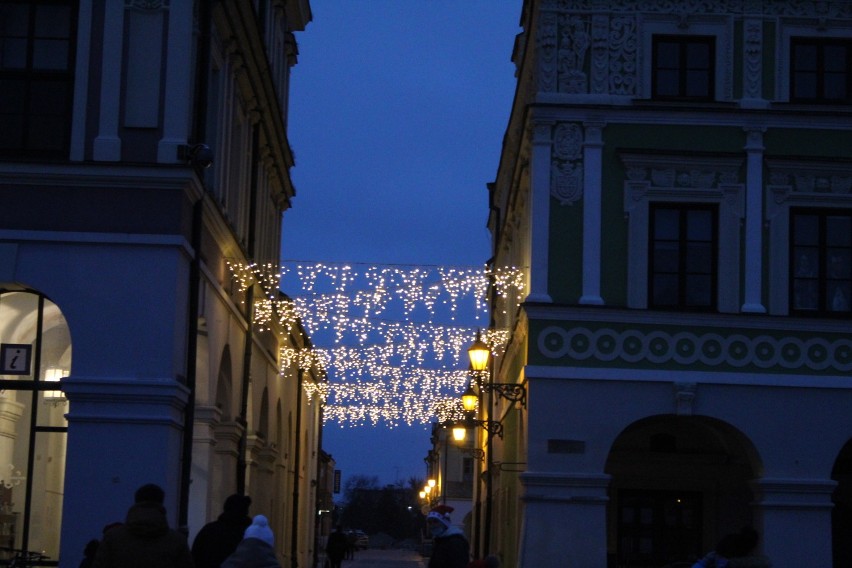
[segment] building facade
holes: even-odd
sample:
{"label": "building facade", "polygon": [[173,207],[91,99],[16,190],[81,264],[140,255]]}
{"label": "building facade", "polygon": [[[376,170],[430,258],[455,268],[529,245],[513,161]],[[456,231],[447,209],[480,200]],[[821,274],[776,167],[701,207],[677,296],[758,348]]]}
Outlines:
{"label": "building facade", "polygon": [[0,547],[44,552],[48,565],[78,566],[87,540],[100,537],[104,525],[123,520],[136,487],[151,481],[165,488],[170,525],[184,527],[191,539],[204,523],[217,517],[228,494],[241,491],[253,497],[252,512],[269,516],[281,562],[306,567],[312,560],[320,410],[304,393],[304,384],[322,380],[320,373],[279,365],[279,348],[306,346],[306,337],[263,332],[252,323],[253,304],[265,291],[257,282],[236,279],[233,267],[278,262],[281,216],[294,192],[289,172],[294,163],[285,131],[290,69],[296,62],[295,35],[312,19],[308,0],[105,0],[4,0],[0,2],[0,214],[0,433]]}
{"label": "building facade", "polygon": [[496,179],[490,188],[494,264],[526,268],[526,296],[494,298],[494,326],[513,330],[506,353],[495,362],[492,381],[525,385],[527,409],[502,399],[483,412],[504,425],[505,437],[494,439],[493,462],[523,464],[518,473],[491,468],[494,510],[489,529],[490,552],[499,552],[507,566],[562,565],[584,567],[658,566],[700,558],[723,536],[749,524],[761,533],[759,550],[777,566],[847,566],[850,562],[850,482],[852,415],[850,315],[852,310],[852,3],[844,2],[710,0],[681,4],[664,1],[525,0],[514,55],[519,80]]}

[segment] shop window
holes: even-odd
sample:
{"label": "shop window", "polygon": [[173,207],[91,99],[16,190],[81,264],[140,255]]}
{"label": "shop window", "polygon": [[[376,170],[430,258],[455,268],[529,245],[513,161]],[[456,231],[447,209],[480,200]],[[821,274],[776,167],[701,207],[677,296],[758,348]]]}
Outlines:
{"label": "shop window", "polygon": [[793,37],[790,43],[790,101],[804,103],[849,103],[852,99],[852,73],[850,67],[852,63],[852,41],[844,39],[830,38],[811,38]]}
{"label": "shop window", "polygon": [[649,274],[649,295],[650,307],[702,310],[716,309],[717,258],[716,207],[699,204],[653,204],[651,212]]}
{"label": "shop window", "polygon": [[69,375],[71,367],[71,344],[68,326],[58,307],[42,295],[26,292],[0,290],[0,411],[4,418],[0,427],[0,566],[18,550],[37,551],[45,556],[27,566],[56,566],[58,560],[63,501],[68,402],[62,392],[61,379]]}
{"label": "shop window", "polygon": [[715,73],[715,38],[708,36],[683,36],[657,35],[653,37],[652,70],[652,98],[660,100],[676,100],[709,101],[714,99],[715,87],[714,79]]}
{"label": "shop window", "polygon": [[11,1],[0,1],[0,156],[57,158],[66,157],[69,148],[73,91],[74,51],[76,24],[76,2],[71,0]]}
{"label": "shop window", "polygon": [[791,246],[790,269],[791,311],[799,315],[848,315],[852,310],[850,304],[852,300],[852,211],[795,209],[791,212],[790,229]]}

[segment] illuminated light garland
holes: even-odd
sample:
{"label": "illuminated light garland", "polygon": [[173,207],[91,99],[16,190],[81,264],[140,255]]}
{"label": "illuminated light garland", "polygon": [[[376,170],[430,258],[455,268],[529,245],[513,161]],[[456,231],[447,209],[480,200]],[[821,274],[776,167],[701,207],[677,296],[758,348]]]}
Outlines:
{"label": "illuminated light garland", "polygon": [[[328,342],[319,339],[330,336],[334,346],[298,350],[291,347],[281,347],[279,358],[282,374],[293,368],[318,370],[329,381],[305,382],[305,396],[323,403],[324,420],[352,426],[385,424],[389,426],[459,419],[463,416],[459,398],[472,376],[465,370],[458,370],[463,353],[479,332],[475,327],[455,324],[464,301],[471,301],[476,321],[486,313],[489,285],[500,298],[522,293],[526,276],[515,268],[493,270],[462,267],[371,266],[357,269],[350,264],[304,263],[282,265],[227,262],[234,281],[242,292],[256,284],[262,288],[264,297],[255,301],[252,322],[259,330],[308,335],[314,345]],[[484,329],[481,336],[496,356],[501,356],[510,335],[507,330]],[[306,295],[288,298],[278,288],[293,279]],[[450,318],[451,324],[434,323],[439,316]],[[381,318],[393,314],[402,314],[402,321]],[[428,323],[413,321],[425,314]],[[425,368],[426,362],[443,368]]]}

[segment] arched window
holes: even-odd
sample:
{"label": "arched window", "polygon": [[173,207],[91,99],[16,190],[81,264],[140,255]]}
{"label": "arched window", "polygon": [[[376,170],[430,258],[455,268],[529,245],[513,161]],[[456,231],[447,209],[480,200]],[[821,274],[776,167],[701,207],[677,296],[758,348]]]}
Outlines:
{"label": "arched window", "polygon": [[0,290],[0,561],[9,558],[13,549],[43,551],[49,563],[55,564],[58,557],[63,498],[67,424],[65,417],[67,402],[62,391],[61,380],[71,372],[71,337],[68,325],[58,306],[41,294],[25,291]]}

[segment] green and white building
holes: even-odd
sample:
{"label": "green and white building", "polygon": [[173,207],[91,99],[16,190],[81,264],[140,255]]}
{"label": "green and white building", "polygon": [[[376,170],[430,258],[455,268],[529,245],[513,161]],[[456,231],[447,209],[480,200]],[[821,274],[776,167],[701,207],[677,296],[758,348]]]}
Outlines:
{"label": "green and white building", "polygon": [[509,346],[494,367],[494,382],[525,384],[528,408],[500,399],[489,418],[503,421],[505,437],[493,439],[490,473],[493,510],[488,540],[507,566],[648,567],[692,559],[711,550],[720,537],[750,524],[762,534],[758,550],[779,566],[850,566],[852,553],[852,132],[852,3],[796,1],[525,0],[514,52],[518,84],[495,182],[490,187],[494,265],[526,267],[528,277],[526,297],[495,299],[493,325],[513,330]]}

